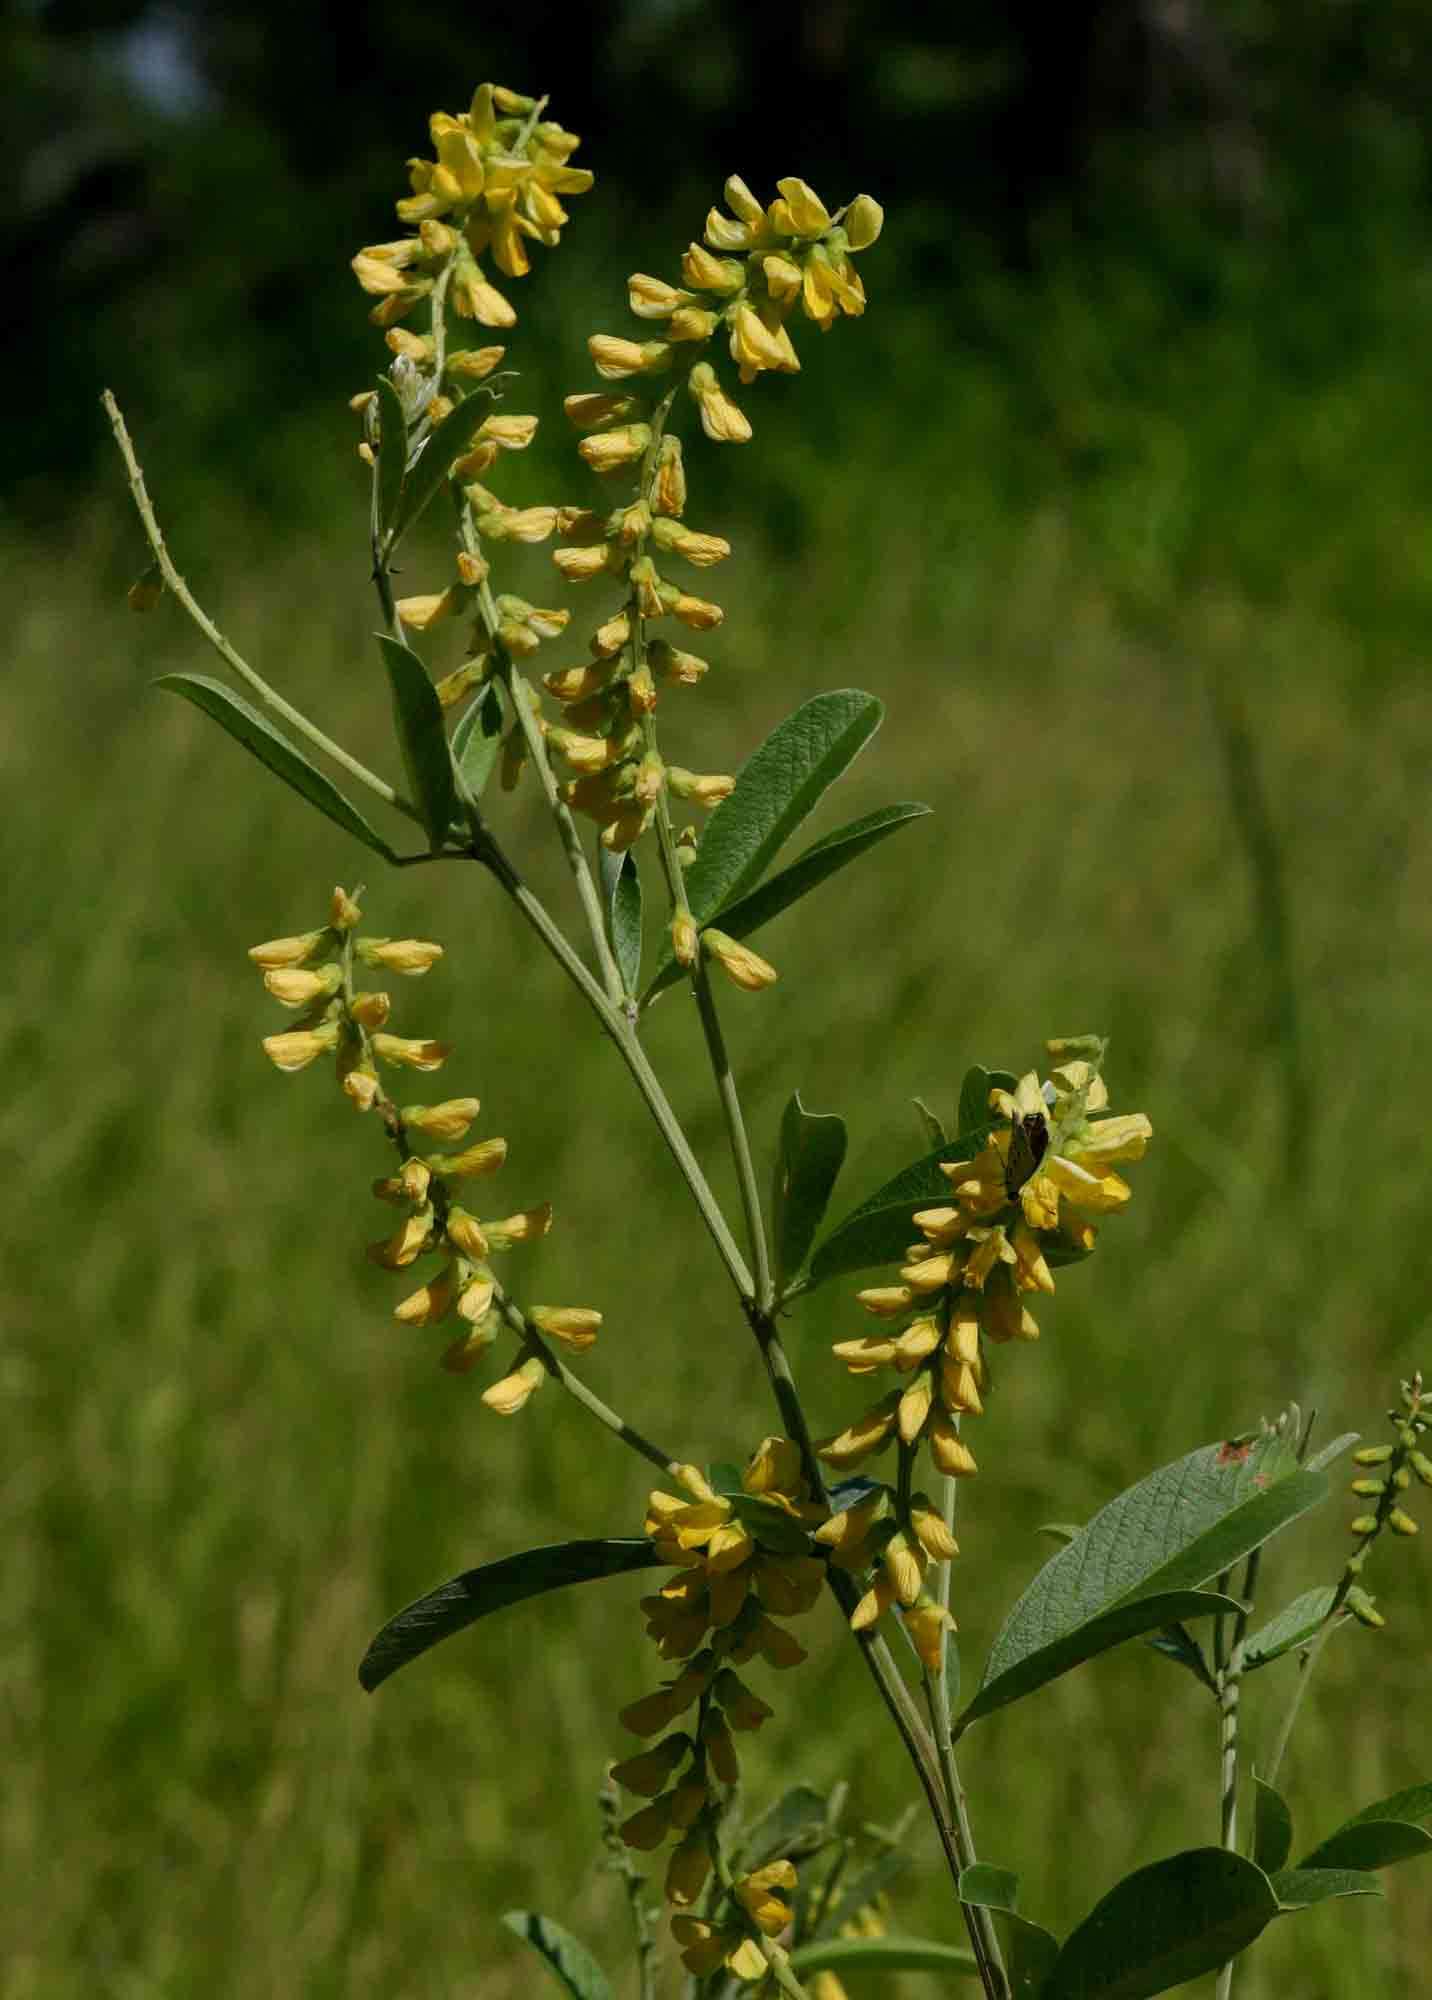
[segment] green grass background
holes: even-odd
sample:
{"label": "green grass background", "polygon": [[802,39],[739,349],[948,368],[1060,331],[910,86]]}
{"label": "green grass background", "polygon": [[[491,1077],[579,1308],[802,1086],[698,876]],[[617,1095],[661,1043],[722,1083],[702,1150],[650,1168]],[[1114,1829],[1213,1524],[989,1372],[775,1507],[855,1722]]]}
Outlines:
{"label": "green grass background", "polygon": [[[6,2000],[504,1999],[531,1991],[535,1967],[496,1922],[514,1904],[558,1914],[621,1971],[627,1942],[619,1888],[592,1857],[602,1765],[630,1750],[614,1711],[656,1681],[628,1582],[577,1590],[495,1619],[365,1697],[354,1668],[379,1621],[452,1571],[536,1542],[639,1528],[648,1474],[551,1390],[506,1424],[435,1365],[442,1340],[390,1320],[397,1282],[363,1263],[384,1151],[321,1074],[278,1077],[257,1046],[281,1021],[243,955],[253,941],[319,921],[332,883],[366,877],[372,928],[440,937],[449,955],[425,983],[395,983],[399,1028],[456,1041],[441,1090],[476,1093],[512,1151],[494,1203],[555,1202],[553,1235],[510,1265],[528,1299],[597,1303],[608,1322],[583,1372],[641,1427],[691,1458],[738,1456],[773,1423],[759,1365],[716,1261],[613,1054],[485,878],[453,866],[386,876],[182,705],[146,690],[159,671],[216,668],[172,606],[141,622],[122,608],[138,547],[117,470],[58,542],[8,546],[11,726],[0,745],[12,920],[3,1006],[11,1254],[4,1363],[0,1992]],[[831,685],[870,687],[890,714],[817,826],[908,796],[937,811],[765,935],[782,983],[722,1005],[762,1162],[791,1089],[851,1124],[842,1209],[922,1147],[911,1095],[948,1109],[969,1061],[1025,1067],[1047,1033],[1107,1031],[1115,1106],[1148,1111],[1157,1133],[1129,1209],[1043,1312],[1043,1342],[1000,1357],[953,1587],[969,1674],[1046,1549],[1039,1523],[1082,1518],[1150,1467],[1300,1400],[1333,1428],[1375,1430],[1398,1377],[1431,1358],[1425,1302],[1427,1041],[1432,490],[1420,420],[1431,370],[1415,269],[1364,240],[1335,297],[1269,258],[1226,261],[1206,311],[1118,259],[987,305],[983,344],[940,315],[886,307],[873,258],[869,320],[805,347],[808,380],[751,391],[758,439],[744,454],[692,453],[692,524],[731,532],[738,555],[709,582],[729,610],[707,683],[663,707],[667,751],[699,769],[731,769],[801,699]],[[1217,1835],[1215,1714],[1192,1682],[1134,1648],[981,1725],[964,1762],[983,1857],[1021,1872],[1027,1908],[1061,1931],[1132,1866]],[[334,383],[332,411],[284,441],[305,497],[279,525],[234,506],[200,467],[168,521],[180,563],[238,646],[360,755],[393,770],[361,548],[365,513]],[[1420,1547],[1392,1546],[1369,1569],[1390,1624],[1330,1647],[1285,1775],[1305,1845],[1346,1812],[1432,1769],[1425,1691],[1432,1585]],[[752,1791],[848,1777],[860,1816],[890,1820],[914,1787],[831,1606],[803,1628],[814,1657],[798,1675],[753,1674],[778,1714],[746,1752]],[[1430,1883],[1412,1867],[1389,1874],[1387,1908],[1345,1903],[1286,1922],[1255,1948],[1241,1991],[1335,2000],[1419,1990]],[[1246,713],[1285,883],[1307,1102],[1289,1116],[1287,1027],[1251,850],[1235,813],[1211,686]],[[650,1016],[649,1048],[723,1194],[731,1183],[689,1002],[674,992]],[[833,1429],[863,1404],[827,1351],[863,1321],[839,1285],[799,1305],[788,1340],[815,1425]],[[1267,1607],[1336,1572],[1345,1545],[1335,1502],[1264,1564]],[[567,920],[575,914],[550,831],[526,793],[499,809],[513,852]],[[959,1937],[933,1841],[922,1834],[900,1926]],[[589,491],[559,440],[505,479],[513,498]],[[1266,1744],[1292,1669],[1249,1688],[1249,1728]],[[550,392],[581,381],[578,319]],[[539,552],[516,573],[552,602]]]}

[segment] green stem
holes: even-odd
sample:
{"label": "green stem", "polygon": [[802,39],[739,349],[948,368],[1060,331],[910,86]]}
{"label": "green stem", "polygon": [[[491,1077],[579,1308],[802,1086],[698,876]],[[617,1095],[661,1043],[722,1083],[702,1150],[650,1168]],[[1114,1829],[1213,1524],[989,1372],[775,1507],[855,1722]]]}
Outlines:
{"label": "green stem", "polygon": [[[1221,1786],[1220,1837],[1223,1848],[1236,1853],[1238,1841],[1239,1739],[1240,1691],[1247,1632],[1258,1580],[1261,1550],[1255,1548],[1248,1557],[1242,1584],[1240,1608],[1234,1622],[1231,1649],[1219,1668],[1217,1680],[1221,1727]],[[1219,1969],[1214,2000],[1229,2000],[1236,1961],[1229,1958]]]}
{"label": "green stem", "polygon": [[1334,1626],[1331,1622],[1325,1622],[1311,1643],[1299,1657],[1299,1677],[1291,1700],[1285,1712],[1268,1766],[1266,1780],[1270,1785],[1275,1784],[1313,1669]]}
{"label": "green stem", "polygon": [[494,1304],[508,1325],[523,1341],[524,1347],[538,1356],[552,1377],[601,1424],[665,1475],[674,1476],[680,1463],[647,1438],[595,1394],[554,1352],[541,1331],[498,1284],[494,1292]]}
{"label": "green stem", "polygon": [[725,1119],[755,1273],[756,1302],[763,1315],[769,1315],[775,1298],[758,1181],[736,1082],[732,1071],[704,959],[699,955],[691,969],[691,979],[714,1076]]}
{"label": "green stem", "polygon": [[659,1081],[626,1015],[611,1003],[537,897],[528,889],[490,831],[485,829],[474,840],[473,857],[486,866],[591,1007],[607,1037],[615,1044],[677,1165],[737,1291],[745,1302],[753,1297],[752,1279],[720,1208]]}
{"label": "green stem", "polygon": [[111,391],[105,389],[101,399],[126,466],[131,493],[152,552],[167,588],[208,642],[265,707],[285,721],[297,733],[383,801],[422,825],[422,814],[387,783],[361,763],[276,692],[238,653],[194,598],[167,550],[125,420]]}

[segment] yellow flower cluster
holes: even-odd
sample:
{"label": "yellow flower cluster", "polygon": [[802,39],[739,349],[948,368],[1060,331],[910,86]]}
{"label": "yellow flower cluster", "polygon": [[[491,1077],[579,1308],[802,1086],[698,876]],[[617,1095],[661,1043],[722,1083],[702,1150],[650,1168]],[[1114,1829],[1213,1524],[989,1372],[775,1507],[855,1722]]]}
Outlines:
{"label": "yellow flower cluster", "polygon": [[458,314],[489,327],[508,327],[516,321],[512,306],[487,278],[481,260],[487,252],[503,275],[517,279],[529,271],[528,241],[555,248],[568,216],[558,197],[584,193],[593,185],[593,174],[568,164],[580,138],[539,115],[544,103],[496,85],[482,84],[464,115],[434,114],[429,124],[435,158],[408,161],[411,195],[396,204],[399,220],[417,227],[415,236],[365,247],[351,262],[362,288],[379,299],[370,316],[380,327],[393,328],[443,280]]}
{"label": "yellow flower cluster", "polygon": [[[657,563],[671,556],[703,569],[730,555],[726,539],[685,525],[687,488],[681,439],[667,428],[675,391],[669,388],[652,408],[630,389],[571,394],[564,408],[581,437],[579,455],[598,474],[634,473],[635,498],[611,511],[560,509],[555,522],[563,544],[552,559],[568,583],[616,578],[626,589],[625,605],[591,634],[589,660],[546,677],[545,686],[565,708],[561,726],[548,730],[547,741],[574,773],[563,791],[567,804],[595,821],[609,850],[624,851],[649,827],[664,794],[708,808],[730,794],[732,778],[664,764],[650,723],[662,687],[692,686],[709,671],[706,659],[668,641],[648,639],[646,625],[666,617],[699,634],[719,627],[722,607],[663,575]],[[630,310],[642,322],[664,321],[663,337],[639,340],[599,333],[587,343],[597,372],[607,382],[667,376],[679,362],[709,438],[741,442],[751,435],[749,423],[723,389],[704,351],[724,327],[743,382],[768,369],[792,371],[799,365],[786,323],[799,304],[824,329],[839,312],[862,312],[865,298],[850,255],[876,241],[883,217],[877,203],[863,195],[833,217],[803,180],[783,180],[778,198],[764,210],[739,177],[725,184],[734,216],[711,210],[703,244],[688,247],[682,288],[638,272],[629,279]],[[748,953],[744,985],[768,984],[775,973]],[[740,250],[745,261],[716,253]]]}
{"label": "yellow flower cluster", "polygon": [[[888,1367],[908,1379],[817,1449],[822,1460],[850,1470],[895,1441],[911,1456],[925,1443],[936,1470],[950,1477],[972,1477],[976,1460],[961,1436],[962,1419],[981,1414],[988,1381],[985,1344],[1038,1338],[1038,1327],[1024,1300],[1055,1289],[1050,1265],[1091,1249],[1096,1233],[1094,1219],[1124,1207],[1131,1190],[1112,1167],[1142,1157],[1152,1130],[1145,1115],[1107,1116],[1107,1091],[1094,1063],[1079,1058],[1062,1062],[1044,1084],[1030,1071],[1012,1092],[995,1088],[989,1102],[995,1122],[987,1143],[973,1159],[940,1164],[952,1186],[950,1203],[914,1213],[921,1240],[910,1247],[897,1284],[868,1288],[856,1295],[866,1311],[883,1323],[879,1332],[836,1344],[834,1351],[853,1375]],[[949,1618],[924,1591],[928,1566],[958,1554],[942,1513],[920,1492],[903,1501],[883,1485],[874,1487],[816,1531],[836,1564],[855,1572],[876,1571],[851,1620],[857,1629],[872,1624],[892,1603],[901,1606],[921,1656],[934,1665]],[[1070,1045],[1051,1043],[1056,1058]]]}
{"label": "yellow flower cluster", "polygon": [[[501,1290],[489,1260],[494,1255],[547,1234],[552,1219],[549,1203],[496,1220],[480,1220],[459,1201],[460,1185],[491,1176],[506,1162],[507,1141],[499,1137],[463,1144],[481,1107],[473,1096],[399,1107],[381,1086],[379,1065],[436,1071],[451,1051],[447,1044],[388,1033],[389,995],[355,988],[356,965],[412,977],[425,974],[442,954],[442,946],[423,940],[359,936],[359,893],[334,890],[327,926],[253,946],[248,956],[263,970],[265,987],[283,1005],[304,1011],[302,1027],[264,1038],[264,1051],[281,1071],[300,1071],[321,1055],[333,1055],[343,1092],[360,1111],[376,1110],[399,1156],[398,1172],[373,1182],[374,1196],[404,1212],[396,1231],[367,1247],[370,1260],[389,1270],[404,1271],[423,1256],[440,1256],[441,1268],[394,1309],[394,1317],[406,1325],[426,1327],[456,1318],[464,1327],[441,1358],[448,1371],[467,1374],[494,1340],[503,1322]],[[525,1404],[549,1373],[535,1335],[580,1352],[595,1341],[602,1315],[588,1307],[535,1307],[517,1317],[524,1335],[516,1369],[484,1391],[483,1402],[500,1414],[513,1414]],[[460,1148],[454,1152],[429,1150],[433,1140]]]}
{"label": "yellow flower cluster", "polygon": [[741,1476],[741,1494],[719,1495],[695,1466],[676,1473],[685,1494],[651,1493],[645,1528],[661,1557],[680,1571],[662,1590],[641,1600],[648,1628],[663,1659],[687,1662],[674,1678],[621,1711],[622,1725],[641,1737],[659,1735],[695,1704],[695,1727],[665,1735],[656,1746],[614,1767],[613,1776],[625,1789],[652,1801],[622,1824],[622,1839],[633,1848],[650,1849],[677,1835],[666,1873],[666,1896],[678,1909],[672,1925],[689,1969],[705,1972],[724,1962],[744,1978],[757,1978],[768,1968],[751,1929],[774,1937],[791,1919],[776,1890],[795,1886],[790,1862],[773,1863],[735,1885],[739,1908],[719,1922],[690,1914],[708,1879],[723,1787],[735,1786],[740,1775],[732,1733],[758,1728],[773,1712],[734,1672],[758,1656],[780,1670],[804,1660],[805,1650],[778,1620],[811,1610],[824,1582],[824,1564],[807,1552],[807,1530],[825,1511],[811,1499],[793,1442],[772,1436],[757,1446]]}

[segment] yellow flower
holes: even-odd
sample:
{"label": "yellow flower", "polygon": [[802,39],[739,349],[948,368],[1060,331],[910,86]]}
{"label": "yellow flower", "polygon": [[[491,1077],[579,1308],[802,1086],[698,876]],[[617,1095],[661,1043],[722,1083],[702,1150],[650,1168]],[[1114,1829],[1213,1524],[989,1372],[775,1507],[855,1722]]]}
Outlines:
{"label": "yellow flower", "polygon": [[707,953],[717,961],[730,979],[743,990],[758,991],[774,983],[780,977],[775,968],[757,954],[722,932],[708,928],[701,933],[702,944]]}
{"label": "yellow flower", "polygon": [[493,1384],[483,1392],[482,1401],[497,1414],[507,1416],[517,1413],[544,1383],[547,1371],[540,1358],[533,1356],[524,1361],[515,1371]]}
{"label": "yellow flower", "polygon": [[697,402],[704,432],[714,442],[745,442],[750,440],[752,433],[750,422],[722,388],[710,363],[700,363],[690,371],[688,378],[689,391]]}
{"label": "yellow flower", "polygon": [[444,1101],[432,1106],[415,1105],[404,1107],[401,1115],[405,1127],[445,1141],[459,1141],[479,1114],[481,1102],[473,1096]]}
{"label": "yellow flower", "polygon": [[263,970],[274,970],[303,966],[328,941],[330,934],[326,929],[318,929],[297,936],[274,939],[249,948],[247,955]]}
{"label": "yellow flower", "polygon": [[369,966],[378,967],[407,976],[422,976],[443,954],[443,947],[438,944],[410,938],[402,939],[363,938],[356,941],[357,954]]}
{"label": "yellow flower", "polygon": [[380,1032],[373,1036],[372,1043],[375,1054],[382,1060],[394,1065],[400,1065],[427,1071],[438,1069],[451,1052],[451,1045],[420,1038],[403,1038]]}
{"label": "yellow flower", "polygon": [[305,1068],[320,1055],[335,1050],[339,1031],[336,1023],[327,1023],[315,1029],[294,1030],[265,1037],[262,1044],[265,1052],[276,1067],[285,1072],[294,1072]]}
{"label": "yellow flower", "polygon": [[560,1307],[532,1306],[527,1316],[543,1332],[573,1351],[583,1351],[595,1343],[603,1315],[597,1310],[579,1307]]}

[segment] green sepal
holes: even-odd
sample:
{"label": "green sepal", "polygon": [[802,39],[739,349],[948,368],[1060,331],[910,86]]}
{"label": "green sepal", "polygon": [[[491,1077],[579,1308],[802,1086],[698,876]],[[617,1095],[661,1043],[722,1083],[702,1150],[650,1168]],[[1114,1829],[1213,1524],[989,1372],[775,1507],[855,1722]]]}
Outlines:
{"label": "green sepal", "polygon": [[369,1645],[359,1669],[359,1683],[370,1693],[401,1667],[483,1617],[528,1599],[569,1585],[661,1566],[661,1559],[647,1538],[610,1538],[572,1541],[533,1549],[471,1569],[423,1595],[386,1622]]}
{"label": "green sepal", "polygon": [[434,851],[441,846],[458,811],[452,761],[441,702],[423,662],[407,645],[382,633],[378,638],[389,680],[396,731],[407,775]]}
{"label": "green sepal", "polygon": [[156,678],[154,685],[179,694],[209,716],[281,780],[335,824],[393,864],[400,860],[397,854],[335,785],[245,700],[208,676],[175,672]]}

